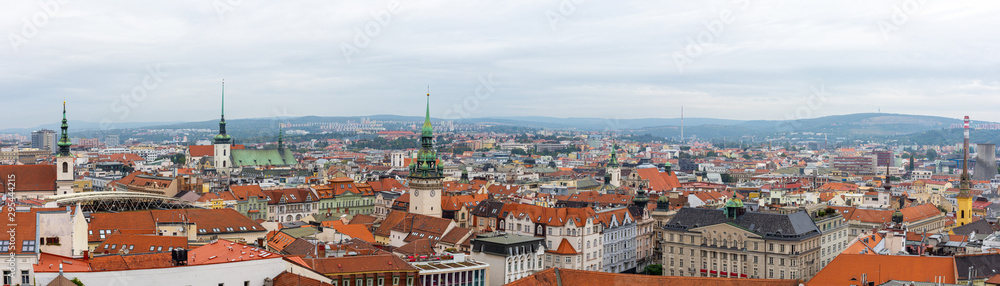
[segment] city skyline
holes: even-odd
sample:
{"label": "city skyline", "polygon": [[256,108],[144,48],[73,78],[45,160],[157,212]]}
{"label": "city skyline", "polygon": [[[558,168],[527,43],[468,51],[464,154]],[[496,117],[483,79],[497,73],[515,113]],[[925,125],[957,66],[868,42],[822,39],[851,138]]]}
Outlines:
{"label": "city skyline", "polygon": [[7,104],[33,107],[0,114],[0,128],[27,128],[54,122],[45,110],[56,110],[58,102],[66,98],[74,112],[73,120],[91,122],[163,122],[212,120],[217,117],[221,80],[229,81],[230,118],[263,118],[309,116],[362,116],[380,114],[418,116],[419,97],[430,84],[434,117],[444,119],[509,116],[622,118],[677,118],[685,105],[685,117],[780,120],[875,112],[956,117],[967,114],[978,121],[1000,121],[990,108],[1000,102],[996,67],[998,42],[978,34],[977,27],[995,26],[998,3],[970,1],[942,3],[878,1],[841,4],[740,2],[676,3],[629,3],[567,2],[457,3],[440,2],[314,3],[261,4],[241,2],[76,5],[58,2],[49,6],[18,2],[0,14],[9,39],[0,54]]}

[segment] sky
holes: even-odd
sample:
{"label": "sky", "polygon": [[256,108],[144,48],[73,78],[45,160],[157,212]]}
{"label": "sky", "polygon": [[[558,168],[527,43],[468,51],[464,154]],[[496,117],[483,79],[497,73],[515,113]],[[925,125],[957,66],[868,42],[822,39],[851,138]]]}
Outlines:
{"label": "sky", "polygon": [[453,1],[261,1],[239,0],[164,1],[100,1],[44,0],[6,2],[0,15],[0,83],[0,128],[25,128],[59,121],[62,101],[67,101],[71,120],[108,123],[201,121],[219,118],[223,79],[225,83],[227,119],[304,116],[422,115],[429,86],[432,117],[453,118],[508,116],[593,117],[610,118],[679,118],[682,105],[686,117],[781,120],[869,112],[913,114],[1000,121],[1000,36],[1000,1],[940,1],[918,0],[876,1],[622,1],[565,0]]}

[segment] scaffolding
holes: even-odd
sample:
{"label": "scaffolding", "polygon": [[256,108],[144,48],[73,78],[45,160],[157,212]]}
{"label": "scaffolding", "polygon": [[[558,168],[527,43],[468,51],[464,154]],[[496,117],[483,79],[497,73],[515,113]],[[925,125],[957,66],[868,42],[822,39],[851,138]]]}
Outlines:
{"label": "scaffolding", "polygon": [[54,202],[60,206],[73,206],[79,204],[84,211],[89,212],[114,212],[157,209],[173,209],[200,208],[187,201],[161,195],[140,192],[114,191],[104,191],[102,192],[85,192],[52,196],[45,199],[49,202]]}

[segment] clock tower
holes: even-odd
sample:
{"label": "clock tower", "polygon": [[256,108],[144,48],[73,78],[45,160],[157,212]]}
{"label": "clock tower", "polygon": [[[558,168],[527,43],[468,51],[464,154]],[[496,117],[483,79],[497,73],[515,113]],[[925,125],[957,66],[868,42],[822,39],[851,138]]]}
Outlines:
{"label": "clock tower", "polygon": [[427,95],[427,104],[424,124],[421,129],[420,149],[415,159],[411,161],[409,168],[408,184],[411,190],[411,196],[408,212],[416,214],[420,214],[439,218],[442,217],[441,200],[443,185],[443,168],[439,163],[437,159],[436,152],[433,148],[433,129],[430,121],[429,112],[429,92]]}

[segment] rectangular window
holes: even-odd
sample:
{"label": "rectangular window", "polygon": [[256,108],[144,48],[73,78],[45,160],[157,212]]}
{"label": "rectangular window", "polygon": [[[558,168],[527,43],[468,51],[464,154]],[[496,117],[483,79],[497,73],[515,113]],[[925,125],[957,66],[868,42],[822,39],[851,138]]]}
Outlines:
{"label": "rectangular window", "polygon": [[367,286],[374,286],[373,283],[373,278],[367,278],[367,281],[366,279]]}
{"label": "rectangular window", "polygon": [[407,281],[406,286],[413,286],[413,284],[414,278],[412,277],[407,277]]}
{"label": "rectangular window", "polygon": [[384,286],[384,278],[380,277],[378,279],[378,286]]}
{"label": "rectangular window", "polygon": [[23,285],[29,285],[30,283],[29,271],[27,270],[22,270],[21,273],[22,282],[20,283]]}
{"label": "rectangular window", "polygon": [[392,285],[394,286],[398,286],[399,284],[399,278],[398,276],[394,276],[392,281]]}

